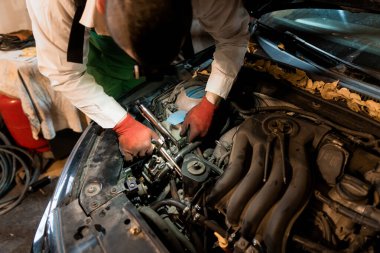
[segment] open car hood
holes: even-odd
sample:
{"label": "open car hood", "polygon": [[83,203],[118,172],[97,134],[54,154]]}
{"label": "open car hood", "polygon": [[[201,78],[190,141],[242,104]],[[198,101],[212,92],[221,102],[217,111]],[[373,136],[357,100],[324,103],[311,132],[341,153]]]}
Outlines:
{"label": "open car hood", "polygon": [[342,9],[351,11],[356,12],[367,12],[380,13],[380,0],[274,0],[270,1],[264,0],[243,0],[245,5],[249,12],[252,17],[258,18],[263,14],[277,10],[287,9],[304,8],[315,8],[338,9]]}
{"label": "open car hood", "polygon": [[[188,143],[185,137],[180,137],[177,119],[198,102],[208,79],[214,48],[200,52],[193,58],[178,65],[183,79],[171,75],[158,82],[149,81],[130,91],[119,103],[145,125],[154,127],[162,136],[164,143],[157,143],[153,155],[130,162],[125,162],[119,150],[117,135],[110,129],[103,130],[93,122],[78,142],[67,161],[52,198],[37,231],[31,252],[193,252],[206,252],[215,253],[224,251],[277,253],[300,252],[380,252],[380,143],[380,92],[378,87],[366,86],[350,77],[344,78],[304,60],[278,48],[277,39],[283,39],[268,28],[267,34],[262,28],[257,34],[264,42],[259,44],[267,54],[247,53],[245,63],[227,99],[221,103],[207,137],[202,142]],[[348,9],[352,11],[380,12],[379,1],[305,1],[272,0],[267,4],[262,0],[245,0],[252,16],[259,18],[262,14],[281,9],[318,8]],[[301,40],[289,33],[285,49],[288,44],[301,45]],[[272,47],[273,55],[263,48]],[[275,35],[272,42],[266,34]]]}

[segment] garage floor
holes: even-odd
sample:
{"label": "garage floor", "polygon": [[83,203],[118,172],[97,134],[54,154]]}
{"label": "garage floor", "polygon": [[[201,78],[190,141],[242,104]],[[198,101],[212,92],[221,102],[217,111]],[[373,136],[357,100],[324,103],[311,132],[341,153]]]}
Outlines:
{"label": "garage floor", "polygon": [[[43,192],[39,191],[28,194],[21,204],[6,214],[0,217],[0,253],[28,253],[30,252],[35,232],[48,202],[54,191],[58,179],[56,177],[51,183],[43,188]],[[48,170],[49,175],[59,175],[63,167],[65,160],[55,162]]]}

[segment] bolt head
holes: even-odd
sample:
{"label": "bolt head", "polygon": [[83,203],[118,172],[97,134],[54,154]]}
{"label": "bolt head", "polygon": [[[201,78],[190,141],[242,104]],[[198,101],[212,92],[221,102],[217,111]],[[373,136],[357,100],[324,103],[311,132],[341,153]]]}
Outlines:
{"label": "bolt head", "polygon": [[91,204],[92,209],[93,208],[97,208],[99,205],[99,203],[95,201],[94,200]]}
{"label": "bolt head", "polygon": [[91,196],[89,197],[97,195],[101,190],[102,189],[102,185],[98,182],[97,181],[93,181],[86,185],[84,191],[86,196]]}
{"label": "bolt head", "polygon": [[85,220],[85,224],[90,224],[91,222],[91,218],[86,218]]}

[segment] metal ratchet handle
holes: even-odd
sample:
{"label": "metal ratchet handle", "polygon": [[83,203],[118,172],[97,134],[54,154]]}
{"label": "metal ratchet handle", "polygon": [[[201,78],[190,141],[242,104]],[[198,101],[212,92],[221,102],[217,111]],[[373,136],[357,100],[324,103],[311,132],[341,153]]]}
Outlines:
{"label": "metal ratchet handle", "polygon": [[164,158],[169,164],[172,169],[177,173],[180,178],[182,178],[182,174],[181,169],[175,161],[169,154],[163,146],[163,144],[162,140],[154,140],[153,138],[152,143],[158,151]]}
{"label": "metal ratchet handle", "polygon": [[136,105],[137,107],[142,116],[149,122],[150,122],[157,131],[165,138],[169,139],[174,145],[178,147],[178,142],[174,137],[158,120],[151,111],[143,105],[138,101],[137,100]]}

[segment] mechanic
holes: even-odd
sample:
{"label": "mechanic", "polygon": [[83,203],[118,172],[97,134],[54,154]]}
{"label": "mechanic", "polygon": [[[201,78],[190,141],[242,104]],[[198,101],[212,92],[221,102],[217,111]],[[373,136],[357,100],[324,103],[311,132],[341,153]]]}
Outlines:
{"label": "mechanic", "polygon": [[242,64],[249,36],[248,31],[249,15],[240,0],[132,0],[27,0],[27,6],[32,22],[33,32],[36,42],[38,64],[41,73],[50,79],[51,84],[55,90],[62,93],[74,105],[103,128],[112,128],[118,135],[120,149],[127,160],[153,153],[151,141],[158,136],[150,129],[137,121],[115,100],[129,90],[143,82],[143,79],[134,79],[133,72],[136,63],[147,69],[158,70],[171,63],[178,54],[185,37],[189,34],[192,18],[196,18],[204,28],[216,41],[216,49],[211,74],[206,86],[206,93],[201,102],[188,113],[182,126],[181,136],[184,136],[188,130],[189,142],[206,135],[219,101],[227,96]]}

